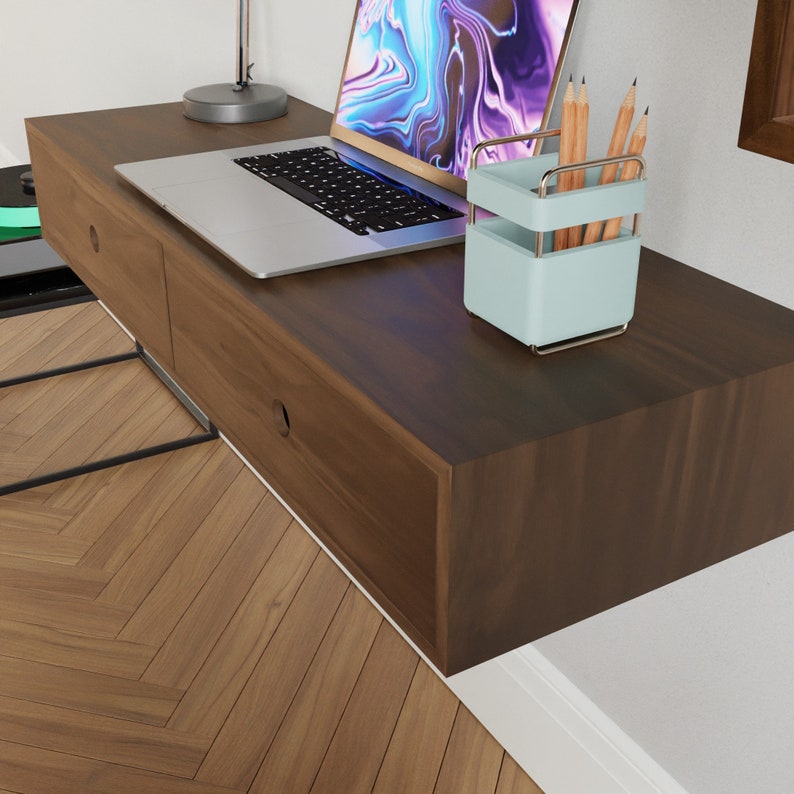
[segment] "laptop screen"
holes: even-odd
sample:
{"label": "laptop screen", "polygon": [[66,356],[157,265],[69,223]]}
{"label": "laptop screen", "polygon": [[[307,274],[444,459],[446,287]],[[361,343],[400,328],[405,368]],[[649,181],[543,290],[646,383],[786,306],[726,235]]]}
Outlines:
{"label": "laptop screen", "polygon": [[[536,131],[546,126],[578,0],[359,0],[351,35],[331,134],[463,195],[471,150],[481,140]],[[482,157],[482,162],[528,156],[533,145],[519,143],[490,148]]]}

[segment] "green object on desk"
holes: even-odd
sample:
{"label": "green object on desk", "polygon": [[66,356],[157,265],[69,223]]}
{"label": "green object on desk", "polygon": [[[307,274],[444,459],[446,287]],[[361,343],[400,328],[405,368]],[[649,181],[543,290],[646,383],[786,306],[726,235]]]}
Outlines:
{"label": "green object on desk", "polygon": [[39,210],[37,206],[16,206],[12,207],[6,206],[0,206],[0,228],[4,229],[9,228],[20,230],[34,228],[40,226]]}
{"label": "green object on desk", "polygon": [[25,237],[40,235],[40,220],[36,197],[32,187],[26,177],[26,172],[30,172],[30,165],[22,165],[0,168],[0,240],[4,240]]}
{"label": "green object on desk", "polygon": [[19,165],[0,169],[0,242],[24,239],[41,236],[41,226],[39,212],[36,198],[32,188],[26,189],[27,183],[23,177],[30,169],[30,165]]}
{"label": "green object on desk", "polygon": [[23,227],[10,227],[0,226],[0,243],[15,240],[22,240],[39,237],[41,236],[41,226]]}

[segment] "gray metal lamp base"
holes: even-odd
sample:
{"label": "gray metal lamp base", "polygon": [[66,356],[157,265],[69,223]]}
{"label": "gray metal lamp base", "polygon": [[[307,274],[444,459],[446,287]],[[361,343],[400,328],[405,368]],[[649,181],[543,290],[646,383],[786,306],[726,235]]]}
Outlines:
{"label": "gray metal lamp base", "polygon": [[287,94],[282,88],[266,84],[248,84],[244,86],[229,83],[203,86],[188,90],[183,96],[183,112],[186,117],[197,121],[215,123],[247,123],[267,120],[285,115],[287,111]]}

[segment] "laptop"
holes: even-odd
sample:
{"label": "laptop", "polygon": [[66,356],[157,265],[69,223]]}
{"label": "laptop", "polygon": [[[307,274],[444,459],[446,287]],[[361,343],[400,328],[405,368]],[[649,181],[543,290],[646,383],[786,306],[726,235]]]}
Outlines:
{"label": "laptop", "polygon": [[[466,177],[471,150],[479,141],[544,129],[554,98],[578,0],[357,0],[337,101],[328,135],[117,165],[116,172],[254,277],[265,278],[462,241],[465,235]],[[524,142],[488,149],[482,162],[528,156],[532,147]],[[344,171],[344,197],[351,205],[339,208],[323,186],[341,179]],[[314,160],[319,160],[327,178],[313,176]],[[387,196],[384,211],[381,194]]]}

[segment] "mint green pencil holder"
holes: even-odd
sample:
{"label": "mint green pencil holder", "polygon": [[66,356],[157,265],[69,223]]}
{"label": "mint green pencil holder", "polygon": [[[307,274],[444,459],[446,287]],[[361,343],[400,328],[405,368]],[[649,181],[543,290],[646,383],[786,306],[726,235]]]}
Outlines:
{"label": "mint green pencil holder", "polygon": [[[639,155],[626,155],[559,166],[557,153],[479,166],[476,160],[484,148],[506,142],[559,135],[559,129],[530,135],[484,141],[473,152],[468,178],[469,219],[465,242],[464,303],[469,313],[486,321],[524,343],[538,356],[623,334],[633,316],[641,241],[639,224],[646,194],[645,162]],[[634,216],[633,229],[622,227],[615,239],[553,251],[554,231],[624,216]],[[599,185],[601,169],[606,165],[623,163],[637,159],[639,165],[636,179]],[[585,170],[585,186],[577,190],[554,192],[560,172]],[[477,209],[485,210],[490,216],[477,220]]]}

